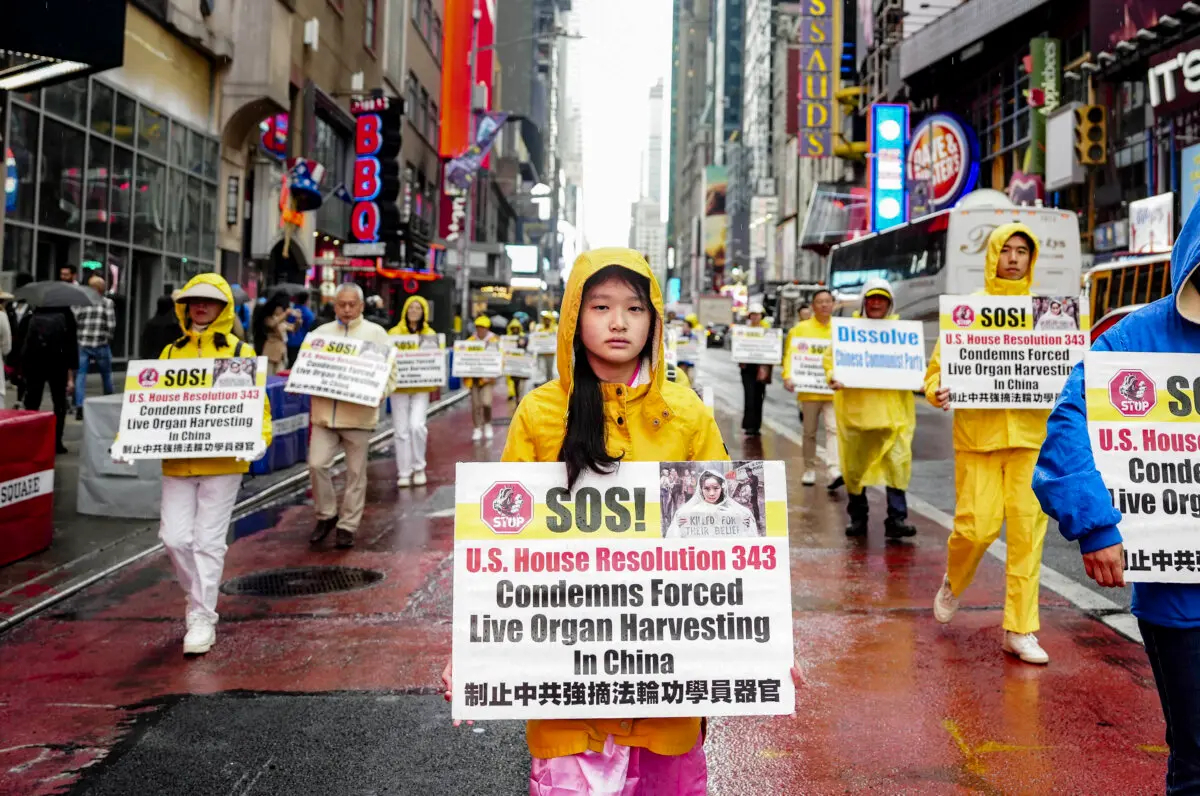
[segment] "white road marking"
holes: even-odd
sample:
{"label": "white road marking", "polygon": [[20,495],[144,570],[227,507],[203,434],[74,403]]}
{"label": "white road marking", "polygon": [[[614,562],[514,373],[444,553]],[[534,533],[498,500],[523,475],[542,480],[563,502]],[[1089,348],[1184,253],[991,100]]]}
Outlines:
{"label": "white road marking", "polygon": [[[1091,612],[1109,612],[1096,618],[1124,637],[1139,644],[1143,643],[1136,617],[1115,602],[1089,589],[1078,582],[1052,568],[1043,565],[1041,569],[1041,586],[1063,598],[1080,610]],[[910,492],[908,496],[908,505],[910,509],[941,526],[948,532],[953,530],[953,517]],[[741,394],[719,383],[713,386],[718,400],[735,414],[741,409]],[[762,425],[800,447],[803,443],[802,435],[797,431],[781,424],[771,418],[764,416]],[[1002,562],[1006,561],[1007,549],[1005,541],[997,540],[988,549],[989,554]],[[824,456],[823,446],[818,446],[818,454]]]}

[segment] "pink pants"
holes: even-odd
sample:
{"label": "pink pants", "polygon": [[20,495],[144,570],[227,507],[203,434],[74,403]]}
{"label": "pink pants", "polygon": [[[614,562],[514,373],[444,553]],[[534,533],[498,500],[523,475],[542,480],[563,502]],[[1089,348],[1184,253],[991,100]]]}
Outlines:
{"label": "pink pants", "polygon": [[547,759],[532,758],[529,796],[705,796],[707,782],[707,767],[702,737],[689,752],[679,756],[660,755],[643,748],[617,745],[610,734],[602,752],[585,751],[579,754]]}

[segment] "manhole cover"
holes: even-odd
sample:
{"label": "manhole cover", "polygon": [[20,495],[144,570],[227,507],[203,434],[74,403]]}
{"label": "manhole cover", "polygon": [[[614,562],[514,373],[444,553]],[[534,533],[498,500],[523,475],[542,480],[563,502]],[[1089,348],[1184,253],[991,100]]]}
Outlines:
{"label": "manhole cover", "polygon": [[356,568],[328,566],[324,567],[305,567],[280,569],[254,573],[227,581],[220,587],[224,594],[275,597],[295,597],[354,590],[370,586],[382,580],[384,574],[378,571]]}

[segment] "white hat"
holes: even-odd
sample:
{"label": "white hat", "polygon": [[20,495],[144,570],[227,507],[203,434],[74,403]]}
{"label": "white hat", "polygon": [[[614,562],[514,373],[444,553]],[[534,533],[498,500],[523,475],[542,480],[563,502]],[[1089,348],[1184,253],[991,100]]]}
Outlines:
{"label": "white hat", "polygon": [[761,303],[756,303],[749,305],[748,314],[758,314],[762,315],[765,314],[765,309]]}
{"label": "white hat", "polygon": [[229,297],[216,286],[203,282],[198,282],[180,291],[174,296],[176,302],[184,302],[193,299],[209,299],[218,301],[224,303],[228,303]]}

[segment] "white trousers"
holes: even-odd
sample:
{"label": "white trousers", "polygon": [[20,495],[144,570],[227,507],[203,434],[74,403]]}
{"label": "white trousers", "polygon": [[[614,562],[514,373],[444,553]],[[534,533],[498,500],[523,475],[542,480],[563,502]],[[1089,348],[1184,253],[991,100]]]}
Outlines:
{"label": "white trousers", "polygon": [[187,596],[187,616],[189,620],[198,619],[217,622],[216,608],[227,547],[226,538],[232,514],[242,479],[242,474],[191,477],[163,477],[160,537],[172,561],[178,578]]}
{"label": "white trousers", "polygon": [[394,431],[393,439],[398,472],[400,477],[410,477],[414,471],[422,471],[426,469],[426,452],[428,432],[426,418],[430,397],[430,392],[395,393],[389,398]]}

